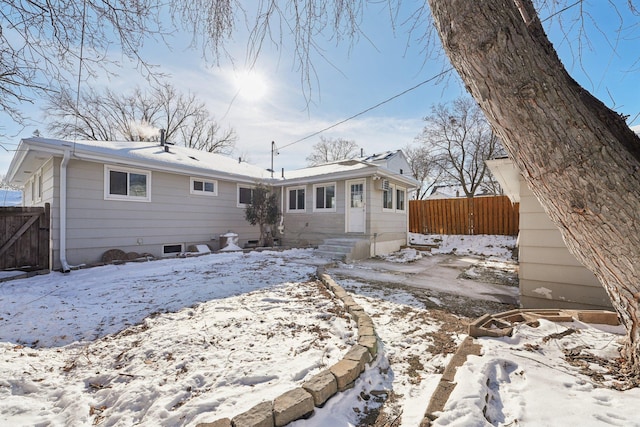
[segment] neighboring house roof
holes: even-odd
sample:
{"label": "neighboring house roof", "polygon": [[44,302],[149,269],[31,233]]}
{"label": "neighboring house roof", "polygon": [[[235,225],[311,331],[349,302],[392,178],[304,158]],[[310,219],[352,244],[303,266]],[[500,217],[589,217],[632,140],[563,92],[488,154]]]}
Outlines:
{"label": "neighboring house roof", "polygon": [[441,199],[448,198],[465,197],[464,189],[460,186],[444,185],[439,186],[434,186],[432,190],[427,199]]}
{"label": "neighboring house roof", "polygon": [[[71,158],[110,164],[116,164],[140,168],[222,179],[231,179],[241,182],[254,183],[260,181],[283,185],[333,179],[346,179],[371,175],[378,175],[385,178],[394,178],[404,183],[409,187],[414,187],[418,184],[412,177],[383,167],[380,163],[381,159],[371,162],[363,160],[345,160],[297,170],[285,171],[284,178],[270,178],[271,173],[265,169],[222,155],[174,145],[168,145],[168,152],[158,142],[104,141],[71,141],[42,138],[26,138],[21,141],[7,173],[8,182],[24,185],[31,175],[51,156],[63,156],[66,150],[72,154]],[[393,151],[392,156],[398,153]]]}
{"label": "neighboring house roof", "polygon": [[386,161],[398,153],[401,150],[396,150],[394,151],[386,151],[378,154],[368,155],[370,156],[361,157],[360,160],[361,160],[374,163],[377,162]]}

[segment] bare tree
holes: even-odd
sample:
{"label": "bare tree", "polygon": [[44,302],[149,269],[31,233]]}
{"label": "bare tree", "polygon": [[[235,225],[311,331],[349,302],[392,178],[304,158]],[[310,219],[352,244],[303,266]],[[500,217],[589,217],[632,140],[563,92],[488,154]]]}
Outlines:
{"label": "bare tree", "polygon": [[358,146],[355,141],[339,138],[327,138],[320,136],[321,141],[313,145],[311,154],[306,159],[310,166],[317,165],[330,162],[347,159],[352,159],[358,156]]}
{"label": "bare tree", "polygon": [[82,92],[78,102],[68,91],[62,91],[59,95],[51,97],[46,108],[49,120],[48,130],[58,137],[67,138],[78,138],[107,141],[121,139],[132,141],[155,140],[159,139],[159,129],[165,129],[167,140],[176,144],[211,152],[230,153],[233,149],[236,137],[235,132],[231,129],[223,130],[211,116],[203,102],[199,101],[193,94],[181,94],[171,84],[165,83],[146,93],[137,87],[131,94],[117,94],[107,89],[103,95],[93,90]]}
{"label": "bare tree", "polygon": [[500,145],[497,137],[484,117],[482,112],[475,102],[470,98],[459,98],[448,104],[440,104],[432,107],[432,111],[430,115],[424,118],[426,124],[422,132],[416,139],[433,158],[435,163],[444,176],[444,181],[451,185],[460,186],[467,197],[472,197],[479,192],[483,185],[488,184],[490,173],[484,161],[492,158]]}
{"label": "bare tree", "polygon": [[419,183],[415,196],[417,200],[422,200],[431,192],[442,176],[443,172],[437,163],[434,155],[428,148],[421,144],[417,146],[406,146],[403,150],[411,168],[412,175]]}

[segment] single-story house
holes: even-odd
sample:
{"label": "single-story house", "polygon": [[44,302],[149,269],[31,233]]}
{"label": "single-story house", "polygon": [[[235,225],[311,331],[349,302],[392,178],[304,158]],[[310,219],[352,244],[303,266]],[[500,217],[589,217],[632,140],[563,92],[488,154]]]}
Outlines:
{"label": "single-story house", "polygon": [[519,248],[519,271],[520,303],[523,308],[567,308],[590,309],[612,309],[610,299],[596,276],[579,262],[569,251],[557,226],[553,223],[529,188],[515,165],[510,159],[504,158],[486,161],[489,168],[502,187],[505,194],[515,203],[520,202],[520,216],[518,244]]}
{"label": "single-story house", "polygon": [[213,250],[220,249],[221,236],[230,231],[238,235],[238,244],[243,245],[258,239],[260,231],[245,220],[244,211],[252,196],[252,188],[261,183],[273,186],[279,194],[283,216],[276,236],[283,245],[318,245],[328,238],[348,238],[367,243],[362,257],[394,251],[407,242],[408,230],[407,192],[415,188],[418,183],[407,173],[409,166],[401,151],[388,153],[388,158],[372,162],[363,158],[287,172],[274,179],[268,170],[226,156],[172,145],[149,142],[68,141],[33,137],[21,140],[6,177],[7,181],[23,188],[23,206],[39,206],[49,202],[51,209],[51,268],[68,270],[74,266],[98,262],[106,250],[115,249],[160,257],[183,253],[193,246],[206,244]]}

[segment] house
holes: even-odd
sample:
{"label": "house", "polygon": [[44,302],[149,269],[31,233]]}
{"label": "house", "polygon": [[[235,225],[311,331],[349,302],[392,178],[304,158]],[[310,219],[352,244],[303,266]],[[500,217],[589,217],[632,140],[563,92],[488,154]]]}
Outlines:
{"label": "house", "polygon": [[[283,181],[277,184],[283,188],[284,241],[293,246],[308,245],[319,245],[324,252],[340,251],[346,240],[354,247],[347,258],[364,258],[392,252],[407,244],[408,228],[408,194],[416,188],[417,182],[409,173],[409,164],[400,150],[368,158],[340,161],[298,170],[286,172]],[[322,246],[323,241],[328,245]]]}
{"label": "house", "polygon": [[283,215],[277,236],[284,245],[316,245],[331,237],[349,238],[365,249],[355,256],[369,256],[397,249],[407,241],[408,214],[406,192],[416,187],[416,182],[400,168],[390,169],[395,163],[402,164],[400,153],[377,163],[354,160],[287,172],[284,177],[272,178],[267,170],[221,155],[165,144],[145,142],[68,141],[42,138],[28,138],[21,141],[7,173],[8,182],[23,187],[23,206],[51,205],[51,268],[67,270],[74,266],[98,262],[106,251],[113,249],[140,254],[147,253],[156,257],[171,256],[187,251],[193,246],[206,244],[214,250],[219,249],[221,236],[232,230],[238,237],[238,244],[244,245],[259,238],[258,227],[249,225],[244,216],[244,209],[251,200],[253,188],[260,183],[270,184],[279,192]]}
{"label": "house", "polygon": [[523,308],[568,308],[591,309],[611,309],[610,299],[598,279],[571,254],[565,244],[558,228],[550,219],[539,202],[530,190],[511,159],[503,158],[486,161],[489,168],[511,201],[520,203],[519,246],[519,263],[520,303]]}

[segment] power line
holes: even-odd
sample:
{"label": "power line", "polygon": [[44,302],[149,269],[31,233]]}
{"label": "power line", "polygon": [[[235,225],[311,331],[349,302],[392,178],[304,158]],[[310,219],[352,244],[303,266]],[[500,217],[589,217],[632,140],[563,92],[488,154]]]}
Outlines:
{"label": "power line", "polygon": [[346,122],[362,115],[387,103],[405,94],[418,88],[423,85],[441,77],[453,70],[453,68],[449,68],[419,83],[414,86],[403,91],[374,105],[334,124],[313,133],[290,143],[280,147],[281,150],[288,147],[313,137],[319,134],[336,127]]}
{"label": "power line", "polygon": [[[384,100],[377,104],[351,116],[334,124],[315,132],[281,147],[279,149],[283,149],[308,139],[318,135],[326,131],[336,127],[348,121],[360,116],[389,102],[401,96],[418,88],[423,85],[443,76],[453,70],[453,66],[428,79],[391,97]],[[545,22],[550,19],[580,4],[584,0],[577,0],[577,1],[559,10],[547,17],[541,20],[541,22]]]}

